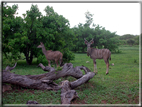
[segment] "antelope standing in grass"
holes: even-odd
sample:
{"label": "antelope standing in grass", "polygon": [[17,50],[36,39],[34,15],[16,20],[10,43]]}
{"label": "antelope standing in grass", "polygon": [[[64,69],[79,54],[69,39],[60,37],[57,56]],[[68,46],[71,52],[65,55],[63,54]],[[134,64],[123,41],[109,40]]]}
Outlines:
{"label": "antelope standing in grass", "polygon": [[[94,43],[93,38],[89,43],[84,37],[85,43],[87,46],[87,55],[90,56],[91,59],[93,59],[94,67],[94,72],[96,73],[97,73],[96,59],[104,59],[105,62],[107,67],[106,72],[106,76],[109,72],[109,58],[111,61],[111,53],[109,49],[98,49],[89,47],[92,46],[90,45]],[[95,72],[95,68],[96,68],[96,72]]]}
{"label": "antelope standing in grass", "polygon": [[40,44],[37,48],[42,48],[42,51],[44,55],[45,55],[47,60],[48,60],[48,66],[51,66],[50,63],[51,60],[55,60],[55,62],[58,68],[58,62],[59,60],[60,66],[61,66],[63,58],[63,54],[59,51],[55,51],[49,50],[47,51],[43,43],[41,41]]}

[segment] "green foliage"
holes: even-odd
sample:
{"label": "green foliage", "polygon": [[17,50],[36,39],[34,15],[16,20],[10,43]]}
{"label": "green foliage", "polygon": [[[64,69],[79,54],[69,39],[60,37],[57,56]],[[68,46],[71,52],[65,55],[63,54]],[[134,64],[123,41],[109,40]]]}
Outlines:
{"label": "green foliage", "polygon": [[62,69],[63,68],[59,66],[58,68],[57,66],[57,71],[61,71]]}
{"label": "green foliage", "polygon": [[93,15],[94,14],[91,14],[88,10],[85,14],[86,19],[86,23],[84,25],[85,27],[89,27],[92,23],[93,21],[93,17],[92,19]]}
{"label": "green foliage", "polygon": [[[21,29],[22,27],[22,23],[23,19],[20,17],[16,17],[15,19],[14,14],[16,14],[17,8],[18,10],[18,5],[14,5],[11,7],[6,5],[6,3],[3,3],[3,12],[2,16],[3,20],[2,21],[3,25],[2,40],[3,38],[2,44],[2,48],[3,52],[2,50],[4,56],[3,56],[4,58],[2,59],[6,59],[5,58],[9,60],[11,63],[13,58],[15,61],[20,58],[20,52],[19,54],[20,48],[19,50],[20,41],[22,41],[18,38],[21,38],[21,33],[22,33]],[[15,49],[16,48],[18,49]]]}
{"label": "green foliage", "polygon": [[136,42],[132,39],[128,39],[130,40],[127,40],[127,43],[130,45],[132,45]]}
{"label": "green foliage", "polygon": [[42,63],[48,65],[48,62],[45,56],[45,55],[40,54],[37,58],[37,63]]}
{"label": "green foliage", "polygon": [[64,48],[64,49],[60,51],[63,53],[63,61],[64,63],[69,62],[75,59],[75,57],[74,53],[71,52],[68,48]]}
{"label": "green foliage", "polygon": [[123,35],[118,37],[120,38],[117,38],[121,41],[120,45],[131,45],[129,46],[135,45],[139,45],[139,35],[136,35],[127,34]]}

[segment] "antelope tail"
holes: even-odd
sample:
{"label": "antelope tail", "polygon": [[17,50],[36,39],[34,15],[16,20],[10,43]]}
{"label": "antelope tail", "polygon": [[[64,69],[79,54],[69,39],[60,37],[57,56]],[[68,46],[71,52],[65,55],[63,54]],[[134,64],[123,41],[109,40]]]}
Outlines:
{"label": "antelope tail", "polygon": [[109,54],[109,58],[111,61],[111,51]]}

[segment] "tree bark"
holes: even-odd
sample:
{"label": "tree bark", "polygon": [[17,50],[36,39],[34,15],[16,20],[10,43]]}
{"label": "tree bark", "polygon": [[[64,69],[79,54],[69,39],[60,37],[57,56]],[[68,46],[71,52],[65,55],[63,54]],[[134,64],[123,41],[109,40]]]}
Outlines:
{"label": "tree bark", "polygon": [[[33,53],[31,49],[31,53],[28,49],[28,51],[26,55],[26,61],[28,65],[31,65],[32,63],[33,57]],[[30,57],[29,55],[30,54]]]}
{"label": "tree bark", "polygon": [[70,82],[67,80],[66,80],[62,82],[61,96],[61,103],[64,104],[70,104],[73,99],[75,98],[79,98],[79,97],[75,90],[72,90],[70,86]]}

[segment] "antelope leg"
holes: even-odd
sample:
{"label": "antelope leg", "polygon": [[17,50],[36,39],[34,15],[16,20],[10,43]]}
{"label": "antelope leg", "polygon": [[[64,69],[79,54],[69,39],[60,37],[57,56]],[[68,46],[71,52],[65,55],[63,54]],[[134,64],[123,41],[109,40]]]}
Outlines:
{"label": "antelope leg", "polygon": [[109,61],[107,60],[105,60],[106,66],[107,67],[106,72],[106,76],[109,72]]}
{"label": "antelope leg", "polygon": [[51,67],[50,62],[50,60],[48,60],[48,66]]}
{"label": "antelope leg", "polygon": [[58,59],[55,59],[55,63],[56,63],[58,69],[59,64],[58,66]]}
{"label": "antelope leg", "polygon": [[[93,60],[94,64],[94,71],[96,74],[97,72],[97,68],[96,63],[96,59]],[[95,71],[96,68],[96,72]]]}
{"label": "antelope leg", "polygon": [[109,73],[109,63],[107,63],[106,66],[107,66],[106,75]]}

